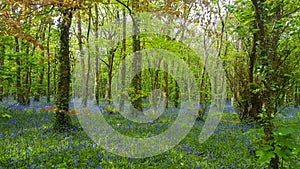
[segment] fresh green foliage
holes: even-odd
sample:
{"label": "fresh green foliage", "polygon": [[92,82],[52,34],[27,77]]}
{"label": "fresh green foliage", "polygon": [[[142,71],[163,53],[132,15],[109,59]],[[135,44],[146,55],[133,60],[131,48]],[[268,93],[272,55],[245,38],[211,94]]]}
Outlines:
{"label": "fresh green foliage", "polygon": [[[14,111],[12,119],[0,119],[0,150],[5,153],[0,157],[0,167],[9,168],[35,167],[56,168],[67,168],[71,167],[76,168],[95,168],[99,167],[104,168],[201,168],[252,168],[258,165],[254,158],[250,155],[252,147],[248,138],[242,135],[242,131],[247,131],[251,126],[230,121],[230,118],[224,119],[214,133],[212,137],[203,144],[199,144],[197,137],[203,125],[203,122],[197,122],[192,130],[183,141],[172,149],[160,155],[143,159],[136,159],[128,157],[121,157],[107,152],[89,138],[82,129],[78,128],[65,133],[57,133],[53,131],[54,115],[52,112],[41,112],[28,109],[21,111]],[[103,114],[108,122],[117,130],[123,134],[130,136],[143,137],[154,136],[164,131],[176,118],[176,111],[167,111],[163,116],[153,123],[143,125],[131,122],[117,113],[111,114],[104,110]]]}
{"label": "fresh green foliage", "polygon": [[300,120],[299,115],[300,111],[296,109],[297,110],[291,110],[291,112],[286,116],[281,113],[279,118],[275,118],[272,122],[274,125],[273,135],[272,140],[266,141],[265,137],[265,133],[262,126],[256,129],[252,129],[245,133],[245,135],[251,138],[251,141],[255,147],[255,153],[258,158],[258,162],[263,165],[268,165],[272,159],[277,155],[280,160],[280,164],[281,168],[297,168],[298,163],[300,155],[300,132],[299,134],[300,129],[299,124]]}
{"label": "fresh green foliage", "polygon": [[[299,168],[300,154],[299,120],[300,90],[300,48],[299,44],[300,12],[300,0],[278,0],[188,1],[170,0],[138,1],[104,0],[98,1],[82,0],[46,1],[2,0],[0,6],[0,168],[172,168],[279,168]],[[195,103],[199,109],[199,117],[193,129],[183,141],[172,149],[158,156],[142,159],[133,159],[129,157],[119,157],[105,151],[100,146],[93,143],[81,128],[75,115],[70,115],[72,120],[74,128],[67,132],[55,133],[53,127],[57,119],[58,129],[69,123],[68,115],[37,111],[46,105],[40,101],[47,97],[47,103],[57,103],[56,107],[66,110],[71,108],[69,94],[71,90],[74,98],[83,98],[88,103],[96,101],[108,123],[121,133],[128,136],[143,137],[151,137],[167,130],[177,117],[177,109],[183,101],[179,99],[183,94],[180,90],[188,90],[190,83],[182,79],[184,87],[180,89],[171,73],[152,68],[141,72],[141,81],[137,80],[125,91],[129,93],[130,100],[145,108],[151,105],[150,93],[155,89],[160,90],[168,99],[166,111],[158,119],[148,124],[138,124],[124,118],[112,104],[112,77],[127,75],[117,74],[116,68],[122,65],[124,57],[132,56],[133,50],[147,51],[149,49],[157,49],[169,52],[187,65],[201,89],[192,93],[200,98],[200,103]],[[214,88],[213,77],[208,76],[210,68],[205,58],[221,57],[228,84],[227,101],[231,99],[234,109],[229,102],[225,103],[225,112],[221,122],[214,134],[203,144],[198,144],[198,137],[210,107],[211,92]],[[158,25],[162,22],[167,25],[174,21],[178,24],[173,33],[164,30],[153,32],[149,29],[153,25]],[[147,26],[139,25],[133,26],[133,15],[145,11],[154,13],[158,19],[140,17],[136,21],[144,21]],[[179,68],[171,64],[165,67],[169,70],[181,73]],[[163,67],[165,63],[156,60],[152,63]],[[196,44],[189,44],[190,39],[199,39]],[[190,50],[193,45],[200,47],[198,51]],[[6,104],[6,100],[17,100],[12,104]],[[286,104],[294,108],[282,109]],[[134,39],[133,32],[140,32]],[[134,69],[126,68],[129,73]],[[148,58],[146,52],[142,58]],[[37,103],[38,107],[30,106]]]}

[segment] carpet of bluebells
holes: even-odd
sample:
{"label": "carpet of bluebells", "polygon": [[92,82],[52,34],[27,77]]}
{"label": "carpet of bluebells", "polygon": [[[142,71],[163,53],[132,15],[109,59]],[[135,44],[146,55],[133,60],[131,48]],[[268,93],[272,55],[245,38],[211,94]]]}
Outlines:
{"label": "carpet of bluebells", "polygon": [[[251,143],[249,138],[244,133],[257,126],[251,124],[243,123],[239,123],[237,117],[229,103],[226,103],[224,115],[213,135],[203,144],[198,143],[198,137],[204,122],[202,121],[197,121],[192,129],[185,139],[172,149],[157,156],[139,159],[128,157],[121,157],[108,152],[103,149],[92,141],[87,135],[76,120],[76,115],[72,115],[73,122],[76,127],[65,133],[58,133],[53,130],[53,125],[55,120],[53,112],[46,112],[40,111],[40,108],[52,105],[46,103],[45,98],[39,102],[31,101],[31,105],[19,105],[14,101],[8,99],[0,103],[0,110],[4,113],[8,114],[12,117],[0,117],[0,168],[97,168],[95,169],[105,168],[114,169],[125,168],[189,168],[194,169],[205,168],[264,168],[257,161],[254,154],[254,147]],[[141,126],[133,125],[119,114],[107,112],[105,108],[106,104],[99,108],[109,123],[120,132],[125,135],[145,137],[153,136],[167,129],[176,117],[176,111],[172,109],[167,110],[165,118],[161,118],[155,122]],[[285,114],[281,114],[280,118],[285,117],[291,117],[300,110],[295,108],[293,109],[288,109]]]}

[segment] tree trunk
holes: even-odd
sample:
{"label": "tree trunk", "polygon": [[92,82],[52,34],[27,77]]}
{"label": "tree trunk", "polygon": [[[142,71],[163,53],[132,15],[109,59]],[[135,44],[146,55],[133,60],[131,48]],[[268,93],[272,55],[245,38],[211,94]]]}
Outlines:
{"label": "tree trunk", "polygon": [[[257,120],[258,118],[258,114],[262,112],[261,107],[262,109],[261,99],[259,99],[259,93],[255,93],[252,91],[255,91],[257,89],[258,85],[254,80],[254,71],[255,61],[257,57],[257,52],[258,36],[259,36],[258,32],[255,32],[253,36],[253,42],[251,52],[249,58],[249,71],[248,69],[249,77],[249,83],[250,85],[248,93],[249,93],[250,97],[250,102],[252,106],[250,110],[249,115],[248,117],[252,120]],[[245,111],[246,113],[246,110]]]}
{"label": "tree trunk", "polygon": [[[266,23],[267,22],[275,23],[280,20],[282,16],[281,5],[277,4],[276,5],[271,16],[266,17],[269,13],[266,10],[265,4],[260,0],[252,0],[252,2],[255,14],[255,24],[254,28],[258,30],[254,33],[254,38],[258,40],[253,42],[256,43],[258,49],[255,54],[259,59],[262,69],[258,71],[265,77],[262,82],[261,93],[256,95],[261,95],[259,99],[252,98],[251,102],[256,103],[258,107],[256,113],[260,113],[261,112],[265,113],[266,117],[262,119],[265,125],[264,130],[266,137],[265,139],[267,143],[273,142],[274,140],[273,136],[274,126],[272,120],[274,116],[277,111],[277,101],[280,102],[280,98],[276,95],[277,89],[273,89],[272,85],[276,85],[280,86],[285,84],[280,83],[280,77],[276,76],[276,71],[279,71],[276,67],[278,64],[278,59],[277,50],[279,38],[282,31],[280,28],[274,29],[274,32],[272,34],[268,34]],[[272,148],[271,151],[275,152],[275,157],[271,158],[269,166],[270,169],[279,169],[279,157],[275,151],[275,147],[274,143],[271,143]],[[274,70],[274,73],[268,70],[268,67]],[[251,106],[254,112],[256,107]],[[262,110],[266,110],[263,112]]]}
{"label": "tree trunk", "polygon": [[56,67],[58,58],[57,51],[57,50],[55,47],[54,61],[53,66],[54,64],[53,77],[53,94],[52,92],[54,100],[55,102],[57,99],[57,65]]}
{"label": "tree trunk", "polygon": [[174,102],[174,106],[175,108],[179,108],[180,100],[179,101],[180,95],[180,89],[176,80],[174,80],[175,86],[174,90],[175,90]]}
{"label": "tree trunk", "polygon": [[165,97],[164,101],[163,106],[166,110],[168,107],[168,99],[169,95],[168,88],[168,63],[164,63],[163,66],[164,64],[164,79],[163,77],[164,81],[163,89],[164,93],[164,99]]}
{"label": "tree trunk", "polygon": [[[40,61],[39,65],[40,64],[42,69],[41,70],[39,74],[38,85],[37,92],[34,97],[35,102],[36,101],[39,101],[41,96],[44,95],[43,86],[44,76],[45,66],[44,68],[45,56],[45,52],[43,49],[41,52],[42,59],[41,57]],[[45,23],[41,22],[41,29],[42,33],[41,36],[41,41],[44,41],[45,39],[45,28],[42,24],[43,24]]]}
{"label": "tree trunk", "polygon": [[160,88],[159,85],[159,75],[160,69],[159,71],[162,59],[161,57],[156,63],[157,68],[154,72],[154,80],[152,82],[152,90],[159,89]]}
{"label": "tree trunk", "polygon": [[[101,80],[100,76],[101,77],[99,69],[101,69],[101,65],[99,63],[99,56],[100,52],[99,47],[98,45],[95,46],[96,50],[95,65],[95,93],[94,91],[95,101],[98,106],[100,103],[100,96]],[[98,29],[99,21],[99,17],[97,4],[95,3],[94,5],[96,17],[95,18],[95,35],[95,39],[98,39],[99,37],[99,27]]]}
{"label": "tree trunk", "polygon": [[[26,69],[26,73],[25,75],[23,84],[24,84],[25,91],[24,95],[25,99],[25,104],[30,104],[31,90],[31,88],[32,84],[31,86],[32,81],[31,76],[31,70],[32,68],[30,64],[26,58],[26,63],[24,64],[29,65]],[[35,47],[32,48],[32,52],[30,56],[29,52],[30,54],[30,44],[26,44],[23,40],[23,42],[22,42],[24,46],[26,45],[26,57],[28,58],[34,55]],[[30,19],[29,17],[28,22],[31,28],[32,23],[31,25],[31,17]],[[36,33],[36,39],[38,39],[38,33]],[[41,23],[40,28],[42,28],[42,24]],[[41,86],[38,86],[38,91],[40,87]]]}
{"label": "tree trunk", "polygon": [[24,86],[26,90],[25,91],[25,104],[30,104],[31,90],[32,83],[31,72],[32,68],[31,67],[31,65],[28,70],[27,69],[24,81]]}
{"label": "tree trunk", "polygon": [[87,105],[87,100],[89,99],[88,96],[90,96],[89,89],[90,72],[91,66],[91,60],[90,43],[89,39],[90,35],[91,25],[92,13],[91,8],[87,9],[89,10],[88,16],[89,15],[88,21],[88,25],[87,40],[87,50],[88,54],[87,63],[88,61],[87,66],[87,72],[86,76],[85,91],[86,96],[85,99],[85,105]]}
{"label": "tree trunk", "polygon": [[78,42],[80,54],[81,71],[81,86],[82,96],[82,100],[81,102],[84,107],[86,107],[87,103],[87,99],[86,86],[86,80],[85,65],[84,54],[83,47],[83,43],[82,38],[83,40],[82,30],[81,21],[82,23],[81,15],[79,11],[78,15],[78,19],[77,23],[78,29]]}
{"label": "tree trunk", "polygon": [[50,51],[50,45],[51,29],[51,23],[49,23],[48,30],[47,46],[47,103],[50,103],[51,89],[51,66]]}
{"label": "tree trunk", "polygon": [[40,64],[42,64],[41,66],[42,68],[40,73],[39,74],[38,85],[37,92],[34,97],[35,102],[36,101],[40,101],[41,94],[42,95],[44,94],[43,89],[44,73],[45,70],[44,65],[44,61],[45,53],[46,52],[42,51],[41,56],[44,58],[40,59]]}
{"label": "tree trunk", "polygon": [[67,113],[69,109],[69,105],[70,93],[69,94],[70,86],[70,79],[71,81],[70,74],[70,63],[69,42],[70,38],[69,37],[69,32],[72,20],[72,12],[69,8],[69,10],[66,10],[62,11],[62,21],[60,24],[60,41],[59,64],[59,76],[58,87],[56,104],[58,109],[55,114],[56,114],[56,120],[55,124],[54,129],[58,131],[65,131],[69,128],[71,127],[71,121],[70,117]]}
{"label": "tree trunk", "polygon": [[111,88],[113,67],[114,55],[117,48],[113,48],[109,51],[108,66],[107,64],[108,68],[108,77],[106,85],[106,91],[105,98],[107,103],[110,104],[111,102]]}
{"label": "tree trunk", "polygon": [[[41,96],[44,94],[43,89],[44,74],[45,69],[43,65],[42,68],[42,69],[39,75],[39,79],[38,83],[39,85],[37,93],[35,96],[34,100],[37,101],[39,101]],[[44,57],[44,52],[42,53],[43,55]],[[45,60],[41,61],[44,62],[44,61]]]}
{"label": "tree trunk", "polygon": [[[0,44],[0,71],[2,74],[3,70],[4,63],[5,57],[4,59],[5,53],[5,46]],[[3,97],[4,93],[3,88],[3,78],[4,77],[0,76],[0,102],[3,101]]]}
{"label": "tree trunk", "polygon": [[295,90],[294,93],[294,99],[295,105],[296,107],[300,106],[300,93],[299,86],[300,85],[296,84],[294,90]]}
{"label": "tree trunk", "polygon": [[[25,101],[22,88],[21,83],[21,61],[20,56],[17,55],[16,58],[16,66],[17,64],[16,73],[16,98],[18,102],[18,103],[23,104],[25,104]],[[14,37],[15,43],[15,53],[18,54],[19,54],[19,39],[16,37]]]}
{"label": "tree trunk", "polygon": [[123,10],[123,21],[122,30],[123,28],[122,37],[123,35],[122,44],[122,60],[121,65],[122,63],[121,76],[121,95],[119,109],[122,112],[124,109],[125,95],[123,93],[125,89],[125,84],[126,68],[126,61],[125,63],[126,55],[126,16],[125,7]]}
{"label": "tree trunk", "polygon": [[[28,67],[24,70],[26,70],[26,73],[23,80],[23,85],[25,89],[24,96],[25,104],[30,104],[30,88],[31,88],[29,84],[29,79],[31,75],[31,67],[30,65],[28,69]],[[29,46],[27,43],[26,48],[26,56],[28,59],[29,53]],[[29,65],[29,63],[26,58],[25,64],[28,65]],[[25,43],[23,42],[22,43],[25,47]]]}
{"label": "tree trunk", "polygon": [[[264,129],[265,139],[267,143],[268,143],[272,142],[274,143],[271,143],[272,149],[269,151],[275,151],[275,144],[273,141],[274,139],[273,133],[274,129],[274,125],[270,122],[273,118],[271,115],[271,113],[268,113],[268,115],[267,119],[263,119],[267,122],[264,125]],[[279,158],[276,152],[275,154],[274,152],[275,156],[276,157],[271,158],[271,160],[269,164],[269,169],[278,169],[279,167]],[[266,105],[267,111],[271,112],[275,112],[276,111],[273,106],[270,106]]]}
{"label": "tree trunk", "polygon": [[205,96],[202,91],[204,91],[204,84],[206,68],[208,52],[207,46],[207,42],[206,35],[203,35],[203,39],[204,53],[204,60],[203,65],[200,76],[199,98],[199,105],[200,105],[204,108],[199,108],[198,114],[198,118],[196,119],[203,120],[203,117],[206,110],[206,104],[204,100],[205,99],[204,95]]}
{"label": "tree trunk", "polygon": [[[141,63],[142,59],[140,58],[142,57],[140,52],[141,48],[140,40],[139,33],[140,35],[139,25],[139,21],[135,16],[133,13],[133,30],[132,43],[133,57],[132,68],[132,72],[134,76],[132,80],[133,93],[131,94],[132,104],[135,109],[139,111],[141,111],[143,110],[142,105],[142,99],[140,95],[141,93],[142,88],[142,84],[141,69],[142,71]],[[134,14],[139,8],[139,3],[137,0],[133,0],[132,3],[132,8]],[[134,111],[131,112],[134,113]]]}

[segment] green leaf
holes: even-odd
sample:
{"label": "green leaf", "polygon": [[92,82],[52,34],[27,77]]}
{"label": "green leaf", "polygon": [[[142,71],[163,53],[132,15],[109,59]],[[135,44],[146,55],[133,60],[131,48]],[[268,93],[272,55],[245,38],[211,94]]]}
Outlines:
{"label": "green leaf", "polygon": [[293,134],[295,132],[293,128],[291,127],[279,127],[278,130],[279,135],[284,135]]}
{"label": "green leaf", "polygon": [[[261,151],[257,151],[258,156],[259,156],[259,160],[258,161],[263,164],[269,163],[271,159],[275,157],[275,156],[274,152],[271,152],[267,151],[269,152]],[[259,152],[259,154],[258,153]]]}
{"label": "green leaf", "polygon": [[8,114],[4,113],[6,114],[2,114],[2,117],[5,118],[10,118],[8,119],[12,118],[12,116]]}
{"label": "green leaf", "polygon": [[266,145],[262,147],[262,150],[267,151],[271,150],[272,148],[272,146],[268,145]]}

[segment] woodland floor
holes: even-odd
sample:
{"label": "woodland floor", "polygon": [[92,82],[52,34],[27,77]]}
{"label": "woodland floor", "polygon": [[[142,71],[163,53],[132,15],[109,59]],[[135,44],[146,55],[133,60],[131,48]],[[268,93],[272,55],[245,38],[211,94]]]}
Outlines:
{"label": "woodland floor", "polygon": [[[197,121],[187,137],[172,149],[162,154],[157,156],[139,159],[118,156],[106,151],[91,140],[80,126],[76,120],[76,115],[72,115],[72,119],[77,127],[65,133],[57,133],[53,131],[54,115],[52,112],[43,112],[38,109],[48,105],[43,101],[39,102],[34,102],[29,106],[24,106],[18,105],[11,101],[5,101],[0,103],[0,111],[10,114],[12,118],[0,118],[0,168],[98,168],[165,168],[264,168],[258,164],[254,154],[254,148],[247,134],[248,129],[259,127],[255,124],[239,123],[237,116],[227,104],[227,106],[221,121],[211,137],[205,143],[200,144],[198,140],[199,134],[204,123],[203,121]],[[108,114],[103,107],[103,114],[107,121],[122,134],[144,137],[156,135],[167,129],[176,117],[173,109],[170,109],[165,112],[165,117],[160,118],[155,122],[139,126],[130,122],[117,113]],[[277,119],[290,119],[296,116],[299,116],[300,110],[299,108],[286,109],[285,113],[279,115]],[[299,163],[299,159],[295,159]]]}

